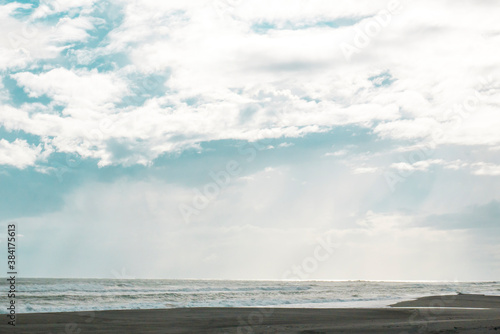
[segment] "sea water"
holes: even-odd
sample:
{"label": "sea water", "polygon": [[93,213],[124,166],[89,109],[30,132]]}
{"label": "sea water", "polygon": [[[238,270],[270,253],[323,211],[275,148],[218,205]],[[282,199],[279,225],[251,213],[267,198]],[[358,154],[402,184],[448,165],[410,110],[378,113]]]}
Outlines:
{"label": "sea water", "polygon": [[[458,292],[494,295],[500,295],[500,282],[392,282],[370,281],[256,281],[214,280],[190,280],[94,279],[25,279],[17,280],[16,309],[18,313],[78,311],[133,309],[185,308],[192,307],[306,307],[311,308],[386,307],[394,302],[432,295],[450,295]],[[7,294],[1,294],[0,305],[7,305]],[[7,313],[6,307],[1,307],[0,313]]]}

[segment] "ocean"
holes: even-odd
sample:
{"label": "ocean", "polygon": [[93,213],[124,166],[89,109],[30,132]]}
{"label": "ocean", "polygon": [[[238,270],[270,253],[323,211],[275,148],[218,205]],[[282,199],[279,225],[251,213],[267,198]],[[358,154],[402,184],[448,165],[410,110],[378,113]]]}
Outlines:
{"label": "ocean", "polygon": [[[457,292],[494,295],[500,295],[500,282],[393,282],[371,281],[246,281],[224,280],[196,280],[88,279],[24,279],[17,280],[16,309],[18,313],[78,311],[133,309],[183,308],[194,307],[301,307],[320,308],[361,307],[387,307],[390,303],[431,295],[449,295]],[[7,292],[0,295],[0,305],[7,305]],[[0,307],[0,313],[7,313],[6,307]]]}

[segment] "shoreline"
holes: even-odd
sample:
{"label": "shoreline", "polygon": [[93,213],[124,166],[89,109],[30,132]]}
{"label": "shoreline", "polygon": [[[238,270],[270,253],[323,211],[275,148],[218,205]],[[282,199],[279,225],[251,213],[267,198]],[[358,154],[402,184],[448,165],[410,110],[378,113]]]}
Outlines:
{"label": "shoreline", "polygon": [[0,332],[31,333],[172,333],[297,333],[399,333],[471,333],[500,332],[500,296],[470,295],[445,295],[441,296],[430,296],[397,303],[384,308],[267,308],[191,308],[94,311],[76,312],[32,313],[18,313],[16,327],[6,325],[6,318],[0,326]]}

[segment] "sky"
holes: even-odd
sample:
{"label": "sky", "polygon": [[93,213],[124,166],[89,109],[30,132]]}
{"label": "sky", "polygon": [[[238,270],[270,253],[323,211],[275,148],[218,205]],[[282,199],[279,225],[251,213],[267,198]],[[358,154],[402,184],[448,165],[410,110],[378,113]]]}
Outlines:
{"label": "sky", "polygon": [[[41,277],[382,280],[438,280],[453,281],[498,280],[500,273],[500,22],[500,7],[496,1],[326,0],[183,0],[58,1],[0,1],[0,158],[0,243],[6,245],[7,224],[17,223],[18,276]],[[0,265],[6,268],[6,256],[0,257]]]}

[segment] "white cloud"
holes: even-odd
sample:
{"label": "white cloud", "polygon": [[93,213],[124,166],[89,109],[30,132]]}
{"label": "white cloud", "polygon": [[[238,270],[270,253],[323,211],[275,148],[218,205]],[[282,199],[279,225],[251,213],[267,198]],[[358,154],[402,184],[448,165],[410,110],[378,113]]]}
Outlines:
{"label": "white cloud", "polygon": [[376,167],[356,167],[358,168],[354,168],[352,171],[353,174],[359,174],[374,173],[378,171],[378,168]]}
{"label": "white cloud", "polygon": [[480,163],[475,163],[471,166],[474,168],[473,173],[473,174],[477,175],[481,175],[496,176],[500,175],[500,165],[492,164],[494,163],[490,163],[478,162]]}
{"label": "white cloud", "polygon": [[4,88],[3,81],[2,83],[3,78],[4,77],[0,76],[0,103],[3,103],[8,100],[10,96],[9,95],[7,91]]}
{"label": "white cloud", "polygon": [[428,159],[430,160],[426,160],[418,161],[412,164],[405,162],[393,163],[390,167],[397,170],[404,171],[427,171],[431,166],[436,165],[440,165],[444,164],[444,161],[440,159]]}
{"label": "white cloud", "polygon": [[0,139],[0,165],[6,165],[15,167],[21,169],[34,165],[41,151],[41,147],[39,146],[29,145],[25,140],[21,140],[17,139],[13,142],[9,142],[4,139]]}
{"label": "white cloud", "polygon": [[32,15],[33,18],[43,18],[47,16],[64,12],[73,11],[80,11],[84,13],[88,13],[92,9],[93,5],[98,1],[94,0],[74,0],[70,1],[56,0],[54,1],[41,1],[40,5],[35,10]]}
{"label": "white cloud", "polygon": [[90,36],[88,31],[95,29],[95,23],[104,23],[103,21],[95,19],[88,17],[80,17],[74,18],[61,18],[55,28],[51,37],[50,42],[60,44],[70,42],[82,42],[87,40]]}
{"label": "white cloud", "polygon": [[458,159],[454,161],[449,161],[444,163],[444,168],[454,170],[458,170],[463,169],[469,166],[469,163],[463,161],[459,159]]}
{"label": "white cloud", "polygon": [[[498,109],[500,84],[495,78],[500,48],[496,42],[500,36],[495,29],[499,9],[486,2],[477,3],[465,2],[454,8],[430,1],[416,2],[401,1],[401,12],[350,61],[345,59],[339,47],[341,42],[351,42],[377,12],[388,7],[388,1],[336,2],[318,0],[291,4],[280,1],[255,1],[250,5],[242,1],[115,1],[113,10],[123,12],[123,18],[96,47],[73,48],[73,42],[85,42],[95,38],[93,34],[102,22],[98,17],[103,9],[92,0],[67,3],[42,4],[30,19],[40,18],[55,13],[73,13],[50,23],[34,20],[37,34],[19,45],[0,50],[0,69],[17,68],[22,70],[12,76],[33,97],[45,95],[54,100],[48,108],[22,107],[20,112],[9,112],[15,119],[2,116],[2,122],[26,132],[48,136],[56,149],[98,159],[101,165],[118,164],[148,164],[161,154],[199,145],[203,141],[229,139],[254,140],[269,138],[296,137],[327,131],[338,125],[354,125],[372,129],[379,137],[421,143],[498,146],[500,142]],[[131,62],[105,71],[50,65],[39,67],[40,59],[53,58],[55,64],[64,49],[69,49],[67,59],[88,67],[97,56],[113,57],[117,53]],[[118,105],[119,100],[134,91],[134,77],[146,77],[154,74],[164,76],[167,82],[154,94],[146,89],[147,101],[124,107]],[[0,14],[12,31],[23,34],[24,24],[10,15],[16,6],[1,6]],[[118,158],[111,148],[113,140],[127,149],[129,156]],[[62,117],[52,108],[61,104],[64,108]],[[265,31],[254,31],[254,24],[262,24]],[[480,82],[490,74],[494,77],[492,81]],[[84,142],[90,135],[93,139],[91,144]],[[11,43],[4,36],[3,45]]]}
{"label": "white cloud", "polygon": [[493,176],[500,175],[500,166],[493,163],[480,162],[468,163],[470,162],[465,162],[459,159],[451,161],[447,161],[440,159],[428,159],[410,163],[404,161],[390,164],[390,168],[399,171],[403,176],[405,172],[424,171],[429,171],[432,166],[442,166],[442,168],[452,170],[465,170],[469,171],[474,175],[486,175]]}
{"label": "white cloud", "polygon": [[340,150],[338,151],[325,153],[324,156],[326,157],[333,156],[337,157],[341,156],[345,156],[350,151],[346,150]]}
{"label": "white cloud", "polygon": [[[117,103],[127,92],[127,86],[117,75],[113,74],[100,73],[95,70],[90,71],[84,70],[73,71],[62,68],[58,68],[38,75],[27,72],[22,72],[11,75],[27,92],[30,97],[38,97],[45,95],[53,99],[56,103],[66,105],[70,108],[75,107],[92,107],[105,105],[107,103]],[[90,114],[93,110],[87,110]]]}
{"label": "white cloud", "polygon": [[0,37],[0,69],[2,70],[27,66],[30,60],[28,52],[26,49],[27,45],[20,45],[25,39],[22,34],[23,24],[10,16],[19,8],[27,8],[30,6],[17,3],[10,3],[5,5],[0,5],[0,29],[4,32]]}
{"label": "white cloud", "polygon": [[432,129],[436,128],[440,125],[438,122],[432,119],[428,118],[418,118],[420,119],[404,120],[397,120],[392,122],[384,123],[379,125],[375,128],[375,132],[379,134],[384,137],[390,137],[396,139],[407,139],[424,138],[428,136],[432,133]]}
{"label": "white cloud", "polygon": [[278,146],[279,148],[283,148],[295,146],[294,145],[293,143],[283,142],[284,143],[280,143]]}
{"label": "white cloud", "polygon": [[[17,70],[37,67],[40,60],[57,58],[65,50],[73,46],[69,43],[86,42],[90,37],[89,32],[95,29],[96,25],[103,24],[102,20],[95,17],[86,15],[89,11],[74,12],[71,18],[63,15],[54,25],[37,20],[43,16],[56,13],[56,7],[64,11],[68,10],[72,5],[67,1],[61,6],[62,2],[54,1],[51,7],[41,4],[30,17],[14,18],[13,15],[17,9],[23,8],[27,10],[33,5],[12,3],[0,7],[0,28],[7,33],[0,35],[0,69]],[[81,7],[75,1],[71,1],[75,7]]]}

